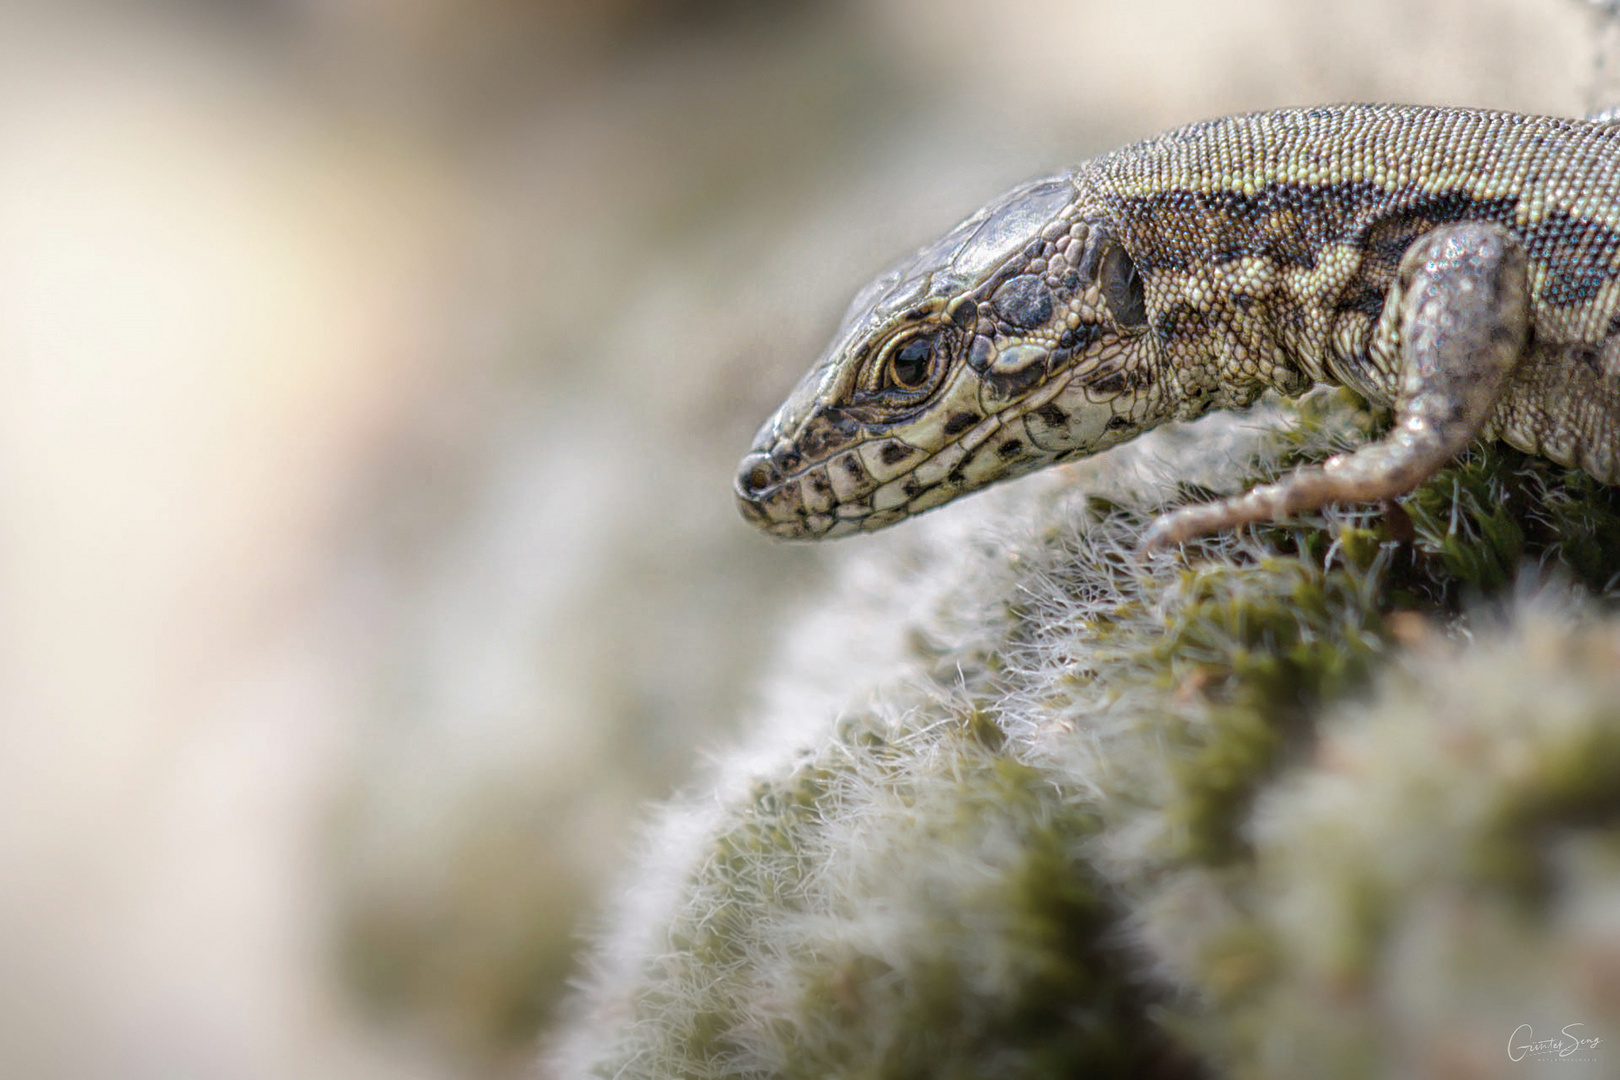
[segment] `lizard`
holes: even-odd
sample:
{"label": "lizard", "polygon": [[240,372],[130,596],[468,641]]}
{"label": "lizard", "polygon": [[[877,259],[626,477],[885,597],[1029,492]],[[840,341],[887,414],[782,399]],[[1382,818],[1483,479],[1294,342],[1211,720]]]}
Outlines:
{"label": "lizard", "polygon": [[1610,118],[1576,120],[1437,106],[1341,105],[1262,112],[1195,123],[1015,187],[873,281],[856,296],[827,350],[758,433],[733,485],[743,517],[778,538],[815,539],[878,529],[1003,479],[1099,452],[1166,422],[1251,404],[1268,388],[1294,397],[1319,384],[1341,384],[1394,413],[1394,426],[1381,438],[1242,494],[1160,515],[1141,538],[1149,550],[1246,523],[1290,519],[1338,502],[1386,502],[1412,490],[1477,438],[1495,439],[1620,485],[1620,127]]}

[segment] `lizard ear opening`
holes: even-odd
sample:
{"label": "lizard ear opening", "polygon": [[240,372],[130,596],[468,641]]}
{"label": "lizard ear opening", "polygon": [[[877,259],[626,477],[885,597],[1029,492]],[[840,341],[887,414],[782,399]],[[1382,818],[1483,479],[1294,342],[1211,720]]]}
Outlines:
{"label": "lizard ear opening", "polygon": [[1147,320],[1143,287],[1140,277],[1130,257],[1116,241],[1106,241],[1098,270],[1098,283],[1103,297],[1110,311],[1121,326],[1127,329],[1139,329],[1146,326]]}

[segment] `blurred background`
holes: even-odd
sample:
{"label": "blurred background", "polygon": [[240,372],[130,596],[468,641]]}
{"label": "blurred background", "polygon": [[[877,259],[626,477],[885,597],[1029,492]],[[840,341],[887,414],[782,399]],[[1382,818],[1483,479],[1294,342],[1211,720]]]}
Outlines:
{"label": "blurred background", "polygon": [[749,532],[732,509],[730,475],[751,433],[816,354],[857,285],[1012,182],[1178,123],[1236,110],[1349,99],[1456,103],[1575,115],[1615,98],[1600,7],[1567,0],[1001,0],[182,0],[112,3],[0,2],[0,1076],[101,1078],[496,1078],[523,1075],[645,805],[699,774],[703,751],[747,723],[751,686],[781,624],[814,593],[841,549],[776,546]]}

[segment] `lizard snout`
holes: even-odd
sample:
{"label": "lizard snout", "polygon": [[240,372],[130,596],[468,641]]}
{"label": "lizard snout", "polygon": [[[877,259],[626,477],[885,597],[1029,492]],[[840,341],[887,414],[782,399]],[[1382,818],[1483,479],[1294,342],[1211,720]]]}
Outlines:
{"label": "lizard snout", "polygon": [[765,498],[772,489],[782,481],[782,473],[772,461],[769,453],[755,451],[748,454],[742,459],[734,485],[735,492],[740,500],[756,504]]}

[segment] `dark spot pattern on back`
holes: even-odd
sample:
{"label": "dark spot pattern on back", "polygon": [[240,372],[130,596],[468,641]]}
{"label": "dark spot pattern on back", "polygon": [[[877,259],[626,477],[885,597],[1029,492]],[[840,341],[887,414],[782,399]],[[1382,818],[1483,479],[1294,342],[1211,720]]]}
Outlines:
{"label": "dark spot pattern on back", "polygon": [[1402,199],[1374,219],[1369,226],[1354,237],[1374,262],[1393,271],[1413,242],[1440,225],[1466,221],[1487,221],[1512,226],[1519,202],[1516,197],[1481,200],[1464,191],[1435,192],[1415,199]]}
{"label": "dark spot pattern on back", "polygon": [[[1134,259],[1146,274],[1257,257],[1281,268],[1314,268],[1320,252],[1335,243],[1353,244],[1374,267],[1393,271],[1413,241],[1440,225],[1464,221],[1489,221],[1513,230],[1524,244],[1530,259],[1545,269],[1539,301],[1554,307],[1590,302],[1615,272],[1616,257],[1620,254],[1620,233],[1600,220],[1579,218],[1555,208],[1527,227],[1516,224],[1520,201],[1517,196],[1483,199],[1464,189],[1431,192],[1386,188],[1364,180],[1318,186],[1278,180],[1250,195],[1230,190],[1205,191],[1171,190],[1120,199],[1121,212],[1132,223]],[[1344,309],[1366,311],[1367,299],[1354,296]]]}
{"label": "dark spot pattern on back", "polygon": [[1163,269],[1184,270],[1195,265],[1228,263],[1245,257],[1260,258],[1284,268],[1314,268],[1321,249],[1344,236],[1353,226],[1356,208],[1369,205],[1385,191],[1371,184],[1309,185],[1281,182],[1267,185],[1252,196],[1233,190],[1206,191],[1171,190],[1123,199],[1123,209],[1139,236],[1132,253],[1142,271],[1150,274]]}
{"label": "dark spot pattern on back", "polygon": [[1595,299],[1600,289],[1613,275],[1616,252],[1620,249],[1620,233],[1600,223],[1575,218],[1561,210],[1556,210],[1525,232],[1526,250],[1531,259],[1547,266],[1548,276],[1541,295],[1542,302],[1555,306],[1585,303]]}

